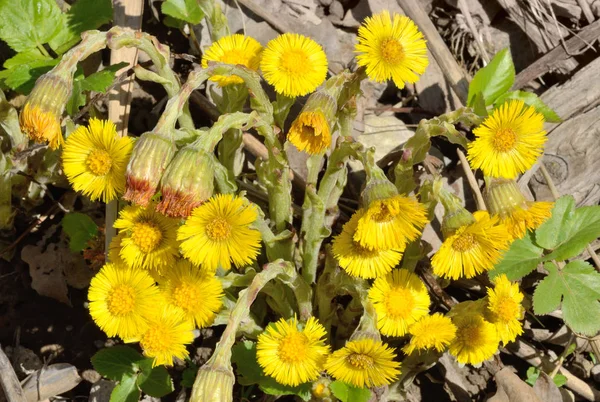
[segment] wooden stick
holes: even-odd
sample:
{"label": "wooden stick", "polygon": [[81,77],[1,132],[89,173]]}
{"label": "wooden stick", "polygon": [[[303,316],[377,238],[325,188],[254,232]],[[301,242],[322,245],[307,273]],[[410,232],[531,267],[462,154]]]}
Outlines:
{"label": "wooden stick", "polygon": [[6,398],[8,402],[27,402],[27,400],[16,375],[8,358],[0,346],[0,382]]}
{"label": "wooden stick", "polygon": [[483,42],[479,35],[476,27],[472,17],[466,0],[458,0],[458,5],[460,9],[466,20],[467,25],[473,36],[477,45],[479,51],[483,60],[484,60],[486,65],[490,62],[490,59]]}
{"label": "wooden stick", "polygon": [[587,20],[589,24],[592,24],[595,20],[594,15],[587,0],[577,0],[578,5],[579,5],[583,12],[583,13]]}
{"label": "wooden stick", "polygon": [[461,149],[457,148],[457,154],[461,162],[462,167],[466,177],[468,181],[472,191],[475,195],[478,209],[483,211],[487,209],[485,202],[478,184],[476,179],[464,154]]}

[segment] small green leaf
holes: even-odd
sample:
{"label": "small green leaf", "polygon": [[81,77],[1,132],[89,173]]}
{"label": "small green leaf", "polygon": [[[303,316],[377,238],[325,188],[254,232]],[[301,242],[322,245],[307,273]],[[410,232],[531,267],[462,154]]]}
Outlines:
{"label": "small green leaf", "polygon": [[85,78],[81,82],[83,90],[95,91],[104,93],[112,84],[115,78],[115,73],[122,68],[127,66],[129,63],[122,62],[117,64],[109,66],[98,72],[92,74]]}
{"label": "small green leaf", "polygon": [[91,359],[92,364],[95,370],[100,374],[112,380],[119,380],[124,374],[128,374],[132,375],[136,373],[138,369],[138,361],[145,359],[140,353],[128,346],[116,346],[104,349],[103,349],[96,353]]}
{"label": "small green leaf", "polygon": [[63,16],[55,0],[0,0],[0,39],[4,40],[12,49],[18,52],[26,51],[43,45],[53,38],[63,27]]}
{"label": "small green leaf", "polygon": [[94,221],[87,215],[80,213],[67,213],[62,221],[63,228],[69,237],[70,239],[70,249],[75,252],[82,251],[86,246],[87,242],[97,235],[98,231],[98,227]]}
{"label": "small green leaf", "polygon": [[549,275],[538,284],[533,297],[533,306],[535,314],[546,314],[556,309],[562,298],[562,309],[565,322],[576,332],[591,336],[600,330],[600,304],[598,300],[600,296],[600,276],[591,265],[584,261],[572,261],[560,270],[554,263],[546,263],[545,268],[549,271]]}
{"label": "small green leaf", "polygon": [[203,19],[204,15],[198,4],[197,0],[167,0],[162,3],[161,11],[165,14],[174,18],[193,24],[198,24]]}
{"label": "small green leaf", "polygon": [[541,261],[541,257],[543,250],[542,248],[533,243],[532,236],[529,232],[521,239],[515,240],[511,245],[509,249],[504,255],[502,259],[489,273],[491,279],[501,274],[506,274],[509,279],[514,281],[520,279],[534,270]]}
{"label": "small green leaf", "polygon": [[567,383],[567,377],[559,373],[557,373],[553,379],[553,381],[557,387],[561,387]]}
{"label": "small green leaf", "polygon": [[551,250],[561,243],[565,241],[570,221],[574,215],[575,205],[575,199],[570,195],[559,197],[554,206],[552,212],[552,216],[535,231],[535,239],[537,244],[548,250]]}
{"label": "small green leaf", "polygon": [[477,92],[474,97],[473,104],[473,109],[476,114],[482,117],[487,117],[488,115],[487,109],[485,104],[485,100],[482,93],[481,92]]}
{"label": "small green leaf", "polygon": [[527,373],[527,378],[525,382],[533,387],[538,379],[540,374],[540,370],[533,366],[528,368]]}
{"label": "small green leaf", "polygon": [[84,106],[86,103],[86,96],[83,92],[82,88],[82,84],[80,80],[73,80],[73,86],[71,96],[67,102],[66,107],[67,114],[72,116],[79,112],[80,107]]}
{"label": "small green leaf", "polygon": [[479,70],[475,75],[469,86],[467,106],[473,106],[476,94],[481,92],[485,101],[486,106],[492,105],[496,100],[500,96],[510,89],[514,82],[515,78],[515,71],[514,66],[510,52],[508,48],[506,48],[497,53],[488,65]]}
{"label": "small green leaf", "polygon": [[180,383],[182,387],[192,388],[199,368],[198,367],[197,365],[190,361],[189,363],[188,361],[189,366],[184,370],[182,374],[182,378]]}
{"label": "small green leaf", "polygon": [[569,220],[565,229],[566,234],[562,236],[563,240],[555,247],[553,252],[543,258],[546,261],[554,260],[559,261],[563,261],[576,256],[580,254],[588,244],[600,236],[600,206],[586,206],[577,208]]}
{"label": "small green leaf", "polygon": [[[173,382],[168,372],[164,366],[155,366],[147,375],[143,370],[139,375],[137,383],[141,390],[152,397],[159,398],[168,394],[174,391]],[[150,366],[152,363],[152,359],[146,359],[150,361]]]}
{"label": "small green leaf", "polygon": [[333,381],[329,386],[330,389],[335,397],[339,399],[342,402],[368,402],[371,398],[372,394],[369,389],[361,388],[357,388],[340,381]]}
{"label": "small green leaf", "polygon": [[137,375],[133,374],[124,374],[119,383],[113,390],[110,397],[110,402],[138,402],[141,395],[141,393],[137,385]]}
{"label": "small green leaf", "polygon": [[526,105],[535,107],[536,111],[540,113],[544,116],[545,120],[549,122],[558,123],[562,121],[562,119],[534,93],[519,90],[506,93],[498,98],[495,103],[496,107],[500,106],[502,104],[508,100],[515,99],[523,101]]}

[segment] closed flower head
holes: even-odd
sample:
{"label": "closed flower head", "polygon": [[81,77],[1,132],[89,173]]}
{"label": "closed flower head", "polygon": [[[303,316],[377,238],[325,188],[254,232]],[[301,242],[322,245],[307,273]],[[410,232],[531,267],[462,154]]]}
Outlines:
{"label": "closed flower head", "polygon": [[470,364],[476,366],[489,359],[495,354],[499,346],[499,337],[495,326],[484,319],[483,315],[477,309],[469,310],[459,308],[460,312],[452,316],[452,320],[457,328],[456,336],[449,346],[449,353],[456,357],[457,361],[462,364]]}
{"label": "closed flower head", "polygon": [[333,253],[339,264],[349,275],[366,279],[374,278],[386,275],[401,261],[403,248],[384,250],[372,250],[362,246],[358,242],[354,240],[354,236],[359,220],[365,212],[359,209],[343,227],[342,232],[334,238],[332,248]]}
{"label": "closed flower head", "polygon": [[275,88],[276,92],[289,97],[303,96],[315,90],[325,80],[327,72],[327,59],[322,47],[313,40],[300,34],[286,33],[270,41],[263,52],[260,66],[266,81]]}
{"label": "closed flower head", "polygon": [[212,197],[209,201],[193,210],[192,214],[179,229],[177,239],[181,241],[181,249],[184,256],[195,264],[200,265],[206,270],[215,271],[220,266],[226,270],[230,270],[232,261],[237,267],[242,267],[252,262],[259,253],[261,237],[259,231],[250,227],[257,218],[256,208],[245,199],[231,194],[220,194]]}
{"label": "closed flower head", "polygon": [[296,318],[287,320],[282,319],[267,328],[263,334],[259,335],[257,346],[257,361],[267,375],[274,378],[279,384],[294,386],[317,379],[329,352],[329,347],[325,343],[326,332],[324,327],[312,316],[301,329]]}
{"label": "closed flower head", "polygon": [[365,66],[368,77],[377,82],[384,82],[391,79],[398,88],[403,89],[406,83],[415,83],[425,71],[428,64],[426,42],[422,34],[412,20],[405,16],[397,14],[390,15],[389,11],[385,11],[367,18],[358,31],[358,38],[359,42],[356,46],[357,60],[359,66]]}
{"label": "closed flower head", "polygon": [[523,331],[521,320],[524,318],[524,310],[522,303],[524,297],[519,288],[518,283],[511,283],[504,273],[496,277],[493,281],[494,287],[487,290],[488,302],[485,316],[488,321],[495,325],[502,343],[506,344],[514,341],[518,335],[522,335]]}
{"label": "closed flower head", "polygon": [[481,169],[486,176],[497,177],[512,179],[531,168],[543,151],[543,147],[547,139],[546,133],[543,128],[544,122],[543,115],[537,112],[534,107],[525,105],[523,101],[517,100],[510,100],[494,110],[492,114],[484,120],[482,124],[473,131],[477,139],[468,145],[468,158],[472,167],[476,169]]}
{"label": "closed flower head", "polygon": [[118,235],[122,235],[120,255],[127,265],[133,268],[161,271],[164,267],[174,265],[178,252],[178,245],[176,241],[177,221],[166,217],[153,210],[155,206],[151,204],[146,208],[138,206],[128,206],[121,211],[113,226],[121,231]]}
{"label": "closed flower head", "polygon": [[62,155],[64,172],[74,189],[81,192],[92,200],[100,200],[107,202],[115,199],[122,195],[125,189],[125,171],[133,146],[133,140],[128,137],[119,137],[114,124],[110,121],[91,118],[88,127],[81,126],[68,136]]}
{"label": "closed flower head", "polygon": [[338,380],[359,388],[384,386],[393,382],[400,375],[400,363],[395,361],[395,350],[382,342],[368,338],[348,341],[344,347],[332,353],[327,360],[325,368],[331,376]]}
{"label": "closed flower head", "polygon": [[153,313],[157,306],[164,303],[155,282],[147,272],[113,264],[108,263],[95,275],[91,281],[88,293],[90,315],[98,326],[110,337],[118,336],[124,339],[136,337],[149,327],[148,319]]}
{"label": "closed flower head", "polygon": [[[202,67],[207,69],[209,61],[220,62],[233,65],[241,65],[254,71],[258,71],[262,47],[258,41],[253,38],[239,34],[233,34],[221,38],[210,46],[205,52],[202,58]],[[209,79],[216,82],[221,86],[226,86],[232,84],[241,84],[244,82],[239,76],[225,76],[215,75]]]}
{"label": "closed flower head", "polygon": [[311,95],[301,112],[292,124],[287,137],[290,142],[299,150],[312,155],[321,154],[327,151],[331,144],[331,124],[334,120],[337,107],[337,103],[336,99],[324,90],[320,90]]}
{"label": "closed flower head", "polygon": [[452,342],[456,335],[457,328],[449,318],[440,313],[421,317],[418,321],[410,326],[408,332],[411,336],[410,342],[402,350],[407,354],[412,354],[415,350],[420,351],[425,351],[434,349],[438,352],[443,352],[448,345]]}
{"label": "closed flower head", "polygon": [[369,291],[368,295],[377,313],[377,327],[383,335],[396,337],[406,335],[408,327],[416,322],[422,317],[428,315],[429,311],[430,299],[428,292],[424,284],[416,275],[405,269],[396,269],[386,276],[377,278]]}

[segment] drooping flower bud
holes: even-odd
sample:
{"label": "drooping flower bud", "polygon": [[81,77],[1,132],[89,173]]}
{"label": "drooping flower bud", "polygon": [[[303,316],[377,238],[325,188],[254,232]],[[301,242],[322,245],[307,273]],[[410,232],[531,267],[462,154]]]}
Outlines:
{"label": "drooping flower bud", "polygon": [[126,191],[123,197],[126,200],[138,205],[147,206],[157,189],[163,173],[175,154],[176,148],[173,140],[159,134],[151,132],[147,132],[142,135],[135,144],[126,172]]}
{"label": "drooping flower bud", "polygon": [[313,93],[310,97],[302,110],[292,124],[288,134],[288,139],[298,150],[303,151],[311,155],[324,153],[330,147],[332,138],[331,133],[337,107],[337,102],[335,98],[324,90]]}
{"label": "drooping flower bud", "polygon": [[67,75],[61,75],[50,72],[41,76],[37,81],[22,110],[20,116],[20,122],[21,130],[27,134],[30,139],[40,143],[47,142],[52,149],[57,149],[63,142],[60,122],[62,114],[72,91],[72,79]]}
{"label": "drooping flower bud", "polygon": [[230,364],[229,368],[216,364],[209,364],[210,361],[198,370],[198,372],[190,399],[190,402],[233,402],[233,387],[235,380]]}
{"label": "drooping flower bud", "polygon": [[443,204],[445,211],[442,223],[442,232],[445,238],[447,238],[454,234],[459,228],[470,225],[476,222],[475,217],[463,207],[460,199],[444,189],[440,189],[438,194],[440,202]]}

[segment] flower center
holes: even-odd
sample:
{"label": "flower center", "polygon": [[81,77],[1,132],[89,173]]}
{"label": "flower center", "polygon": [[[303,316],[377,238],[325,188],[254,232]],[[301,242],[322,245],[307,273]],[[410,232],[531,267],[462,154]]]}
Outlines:
{"label": "flower center", "polygon": [[510,321],[510,320],[518,318],[519,314],[519,304],[514,300],[510,298],[506,298],[499,301],[495,309],[495,314],[499,317],[501,321],[506,322]]}
{"label": "flower center", "polygon": [[404,51],[403,47],[399,41],[395,39],[391,38],[387,38],[382,41],[381,46],[381,56],[387,63],[392,64],[396,64],[400,62],[404,59]]}
{"label": "flower center", "polygon": [[453,249],[459,252],[465,252],[475,247],[477,243],[475,236],[469,233],[464,233],[454,240],[452,244]]}
{"label": "flower center", "polygon": [[394,319],[405,319],[409,317],[414,308],[415,302],[414,298],[409,289],[401,288],[392,288],[387,294],[385,300],[386,312]]}
{"label": "flower center", "polygon": [[517,140],[517,135],[512,129],[508,128],[504,128],[497,131],[494,135],[492,142],[493,146],[497,151],[502,152],[507,152],[513,149],[515,144]]}
{"label": "flower center", "polygon": [[232,228],[230,224],[225,218],[217,217],[207,224],[206,227],[207,236],[212,240],[218,241],[222,241],[226,240],[230,237]]}
{"label": "flower center", "polygon": [[194,287],[186,283],[182,283],[173,290],[172,296],[172,300],[173,304],[181,308],[187,312],[197,309],[196,308],[199,304],[200,298],[198,293]]}
{"label": "flower center", "polygon": [[149,222],[140,222],[135,224],[133,228],[131,237],[134,243],[141,251],[145,253],[149,253],[155,250],[159,245],[163,237],[161,231],[159,227],[153,223]]}
{"label": "flower center", "polygon": [[278,349],[278,356],[283,362],[290,363],[298,362],[306,358],[308,339],[303,333],[297,332],[291,332],[282,339]]}
{"label": "flower center", "polygon": [[107,151],[98,149],[94,149],[88,156],[86,160],[86,164],[89,169],[94,175],[99,176],[103,176],[107,174],[110,170],[112,165],[112,159]]}
{"label": "flower center", "polygon": [[483,334],[480,327],[477,323],[471,323],[464,327],[459,330],[460,337],[463,343],[473,348],[478,348],[482,345],[483,341],[482,336]]}
{"label": "flower center", "polygon": [[302,136],[311,138],[315,136],[316,134],[314,127],[309,125],[303,125],[302,128]]}
{"label": "flower center", "polygon": [[280,68],[288,75],[300,77],[305,74],[309,71],[310,65],[309,61],[305,52],[298,50],[290,50],[286,52],[281,56]]}
{"label": "flower center", "polygon": [[378,222],[388,222],[394,219],[396,214],[390,209],[389,205],[383,202],[378,202],[378,205],[374,207],[378,209],[372,214],[372,219]]}
{"label": "flower center", "polygon": [[157,354],[155,353],[168,350],[170,345],[170,340],[171,334],[161,325],[154,325],[145,332],[140,341],[140,343],[143,349],[150,354]]}
{"label": "flower center", "polygon": [[361,369],[369,369],[374,366],[374,362],[373,358],[367,355],[363,354],[354,353],[348,357],[348,361],[354,368]]}
{"label": "flower center", "polygon": [[113,316],[117,316],[119,317],[124,316],[130,313],[134,310],[136,302],[136,297],[134,289],[128,285],[119,285],[112,289],[107,298],[107,307],[109,311]]}

